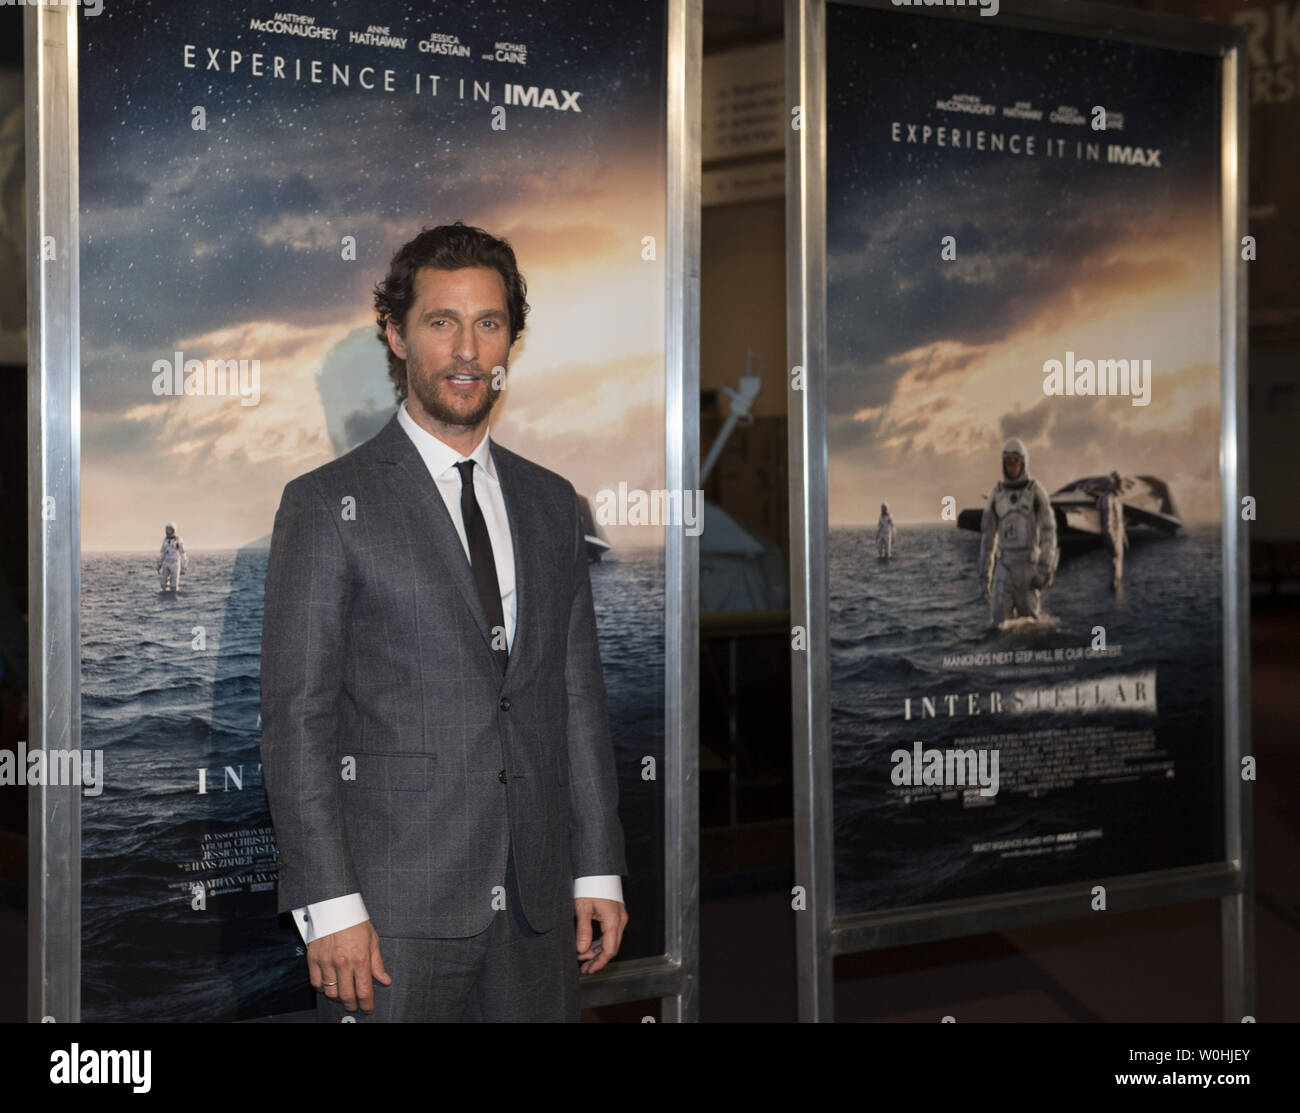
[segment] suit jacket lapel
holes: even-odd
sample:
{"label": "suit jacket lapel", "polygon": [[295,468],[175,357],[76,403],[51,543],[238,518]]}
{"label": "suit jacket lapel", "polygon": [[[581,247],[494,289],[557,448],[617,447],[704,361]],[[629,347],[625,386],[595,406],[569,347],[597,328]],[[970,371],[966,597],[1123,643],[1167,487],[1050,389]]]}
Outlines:
{"label": "suit jacket lapel", "polygon": [[480,600],[469,562],[441,495],[418,451],[394,416],[375,439],[385,480],[402,509],[444,567],[466,604],[485,645],[491,650],[490,628]]}

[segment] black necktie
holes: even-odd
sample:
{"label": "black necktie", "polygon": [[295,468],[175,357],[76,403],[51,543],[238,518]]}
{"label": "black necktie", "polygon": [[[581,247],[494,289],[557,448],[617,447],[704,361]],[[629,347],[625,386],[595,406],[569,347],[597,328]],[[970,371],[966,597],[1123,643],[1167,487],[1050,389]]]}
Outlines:
{"label": "black necktie", "polygon": [[508,652],[505,647],[505,622],[493,552],[488,532],[474,492],[473,476],[474,460],[456,463],[462,481],[461,500],[462,517],[469,548],[471,568],[491,631],[493,643],[497,641],[499,629],[502,648],[496,651],[503,673],[507,668]]}

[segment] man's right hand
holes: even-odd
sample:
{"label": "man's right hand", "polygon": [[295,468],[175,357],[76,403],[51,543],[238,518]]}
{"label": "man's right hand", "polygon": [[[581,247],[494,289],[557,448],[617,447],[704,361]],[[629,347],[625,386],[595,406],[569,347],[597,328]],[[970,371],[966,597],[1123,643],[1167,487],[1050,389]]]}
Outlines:
{"label": "man's right hand", "polygon": [[308,945],[307,953],[311,984],[332,999],[340,1000],[349,1011],[355,1011],[358,1006],[366,1013],[374,1013],[374,1003],[372,978],[387,986],[393,983],[384,966],[380,951],[378,934],[370,921],[366,921],[320,938]]}

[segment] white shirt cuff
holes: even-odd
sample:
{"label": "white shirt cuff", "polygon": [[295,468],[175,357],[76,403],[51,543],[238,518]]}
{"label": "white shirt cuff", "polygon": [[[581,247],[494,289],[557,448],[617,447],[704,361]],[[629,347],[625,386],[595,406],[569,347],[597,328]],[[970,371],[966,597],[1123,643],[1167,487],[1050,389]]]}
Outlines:
{"label": "white shirt cuff", "polygon": [[574,879],[574,898],[606,899],[623,903],[623,893],[620,875],[592,875]]}
{"label": "white shirt cuff", "polygon": [[293,909],[293,916],[305,943],[309,944],[317,939],[366,921],[369,917],[360,893],[354,893]]}
{"label": "white shirt cuff", "polygon": [[[360,894],[355,893],[293,909],[293,916],[305,943],[309,944],[319,938],[366,921],[369,917]],[[606,899],[623,903],[622,878],[618,875],[594,875],[575,879],[573,898]]]}

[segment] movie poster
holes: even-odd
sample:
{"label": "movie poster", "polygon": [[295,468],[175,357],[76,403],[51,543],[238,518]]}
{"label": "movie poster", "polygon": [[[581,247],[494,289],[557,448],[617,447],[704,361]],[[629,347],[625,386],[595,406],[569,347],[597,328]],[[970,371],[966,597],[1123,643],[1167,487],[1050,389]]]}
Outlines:
{"label": "movie poster", "polygon": [[1070,35],[1015,29],[994,18],[955,20],[833,4],[827,6],[827,256],[829,557],[836,910],[841,916],[1209,862],[1221,858],[1223,701],[1220,422],[1219,104],[1215,58]]}
{"label": "movie poster", "polygon": [[[480,5],[340,4],[301,0],[289,11],[251,0],[201,7],[136,2],[80,14],[81,355],[83,746],[104,751],[104,791],[83,803],[82,1015],[85,1020],[231,1020],[313,1008],[302,942],[289,916],[276,916],[275,846],[259,769],[259,655],[268,540],[284,484],[373,436],[395,412],[396,399],[376,332],[371,293],[396,249],[424,228],[461,219],[511,241],[527,283],[530,311],[491,430],[496,442],[567,477],[594,505],[601,489],[664,487],[664,4],[632,4],[613,19],[578,0]],[[631,874],[623,883],[631,920],[620,959],[663,953],[661,783],[641,780],[643,757],[663,758],[664,546],[659,528],[593,524],[588,546]],[[171,390],[193,360],[230,369],[217,390]]]}

